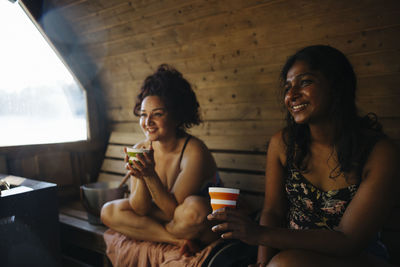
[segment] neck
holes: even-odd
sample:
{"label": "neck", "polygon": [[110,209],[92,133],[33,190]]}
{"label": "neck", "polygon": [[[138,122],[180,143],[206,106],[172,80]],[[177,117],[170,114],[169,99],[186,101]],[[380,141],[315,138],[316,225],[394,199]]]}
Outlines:
{"label": "neck", "polygon": [[334,128],[332,123],[328,122],[323,122],[325,123],[313,124],[309,124],[311,139],[312,142],[317,144],[326,145],[332,146],[334,142]]}
{"label": "neck", "polygon": [[153,148],[155,147],[156,149],[162,151],[160,152],[166,153],[175,151],[178,147],[180,138],[178,136],[174,135],[175,136],[167,138],[164,140],[153,141]]}

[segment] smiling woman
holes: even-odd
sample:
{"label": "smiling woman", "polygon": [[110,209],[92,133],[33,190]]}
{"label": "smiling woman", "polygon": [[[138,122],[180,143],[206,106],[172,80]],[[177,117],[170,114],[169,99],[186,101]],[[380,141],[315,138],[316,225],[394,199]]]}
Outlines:
{"label": "smiling woman", "polygon": [[0,125],[7,125],[0,132],[0,146],[7,146],[67,142],[87,139],[86,102],[85,92],[74,78],[62,61],[26,13],[21,5],[4,1],[0,1],[0,35],[3,39],[0,43],[0,71],[2,79],[0,86]]}
{"label": "smiling woman", "polygon": [[[161,65],[155,73],[146,78],[140,90],[134,110],[135,115],[140,116],[140,125],[147,138],[137,144],[134,148],[149,148],[150,152],[135,156],[140,160],[128,164],[128,156],[125,160],[126,167],[130,173],[131,192],[129,198],[114,201],[104,204],[101,214],[102,222],[112,229],[139,242],[130,247],[156,266],[162,263],[153,258],[149,245],[144,245],[138,241],[147,241],[167,243],[180,247],[183,253],[196,252],[194,247],[201,247],[209,244],[217,238],[205,216],[211,211],[209,200],[203,196],[208,186],[219,186],[219,181],[216,174],[216,164],[210,152],[203,142],[197,138],[188,134],[186,130],[192,126],[200,123],[199,106],[195,94],[190,85],[177,70],[167,65]],[[116,239],[121,238],[118,233],[108,245],[107,251],[115,251]],[[117,266],[125,264],[110,256],[113,264]],[[138,261],[137,257],[125,256],[120,258],[130,258],[134,261]]]}
{"label": "smiling woman", "polygon": [[217,232],[222,232],[222,238],[237,238],[247,243],[259,245],[258,260],[256,266],[387,266],[389,253],[387,249],[381,241],[381,230],[385,221],[391,213],[396,201],[397,189],[399,185],[398,174],[399,151],[391,140],[387,138],[375,116],[358,114],[355,101],[356,77],[350,62],[344,54],[335,48],[324,45],[316,45],[303,48],[289,58],[282,69],[281,74],[284,103],[287,109],[287,126],[272,137],[269,144],[266,163],[264,208],[258,226],[236,210],[220,209],[209,216],[209,220],[224,221],[212,229]]}

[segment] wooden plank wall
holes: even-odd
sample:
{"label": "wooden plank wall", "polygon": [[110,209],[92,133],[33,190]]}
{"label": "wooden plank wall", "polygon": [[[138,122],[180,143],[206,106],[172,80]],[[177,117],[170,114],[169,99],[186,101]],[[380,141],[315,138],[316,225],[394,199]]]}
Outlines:
{"label": "wooden plank wall", "polygon": [[135,97],[144,78],[153,72],[160,63],[169,63],[176,67],[193,85],[201,106],[204,124],[191,130],[195,135],[206,139],[208,135],[221,136],[221,142],[232,142],[225,146],[264,151],[268,138],[281,127],[283,114],[277,93],[279,71],[286,58],[300,48],[314,44],[329,44],[343,51],[351,60],[359,79],[358,103],[361,112],[374,111],[380,118],[388,134],[397,140],[400,140],[400,89],[400,2],[396,0],[328,0],[324,1],[296,0],[150,0],[135,1],[116,0],[63,0],[54,2],[60,13],[69,21],[99,67],[107,104],[107,114],[112,130],[138,131],[137,118],[131,115]]}

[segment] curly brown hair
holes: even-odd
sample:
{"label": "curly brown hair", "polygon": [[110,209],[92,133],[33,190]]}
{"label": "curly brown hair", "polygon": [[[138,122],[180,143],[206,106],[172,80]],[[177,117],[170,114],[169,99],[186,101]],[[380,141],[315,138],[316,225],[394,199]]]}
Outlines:
{"label": "curly brown hair", "polygon": [[171,66],[167,64],[161,64],[153,74],[148,76],[141,87],[133,111],[135,116],[139,116],[142,100],[148,96],[156,96],[160,97],[166,106],[167,111],[171,113],[172,117],[177,123],[177,134],[181,134],[195,125],[199,125],[202,121],[199,112],[199,104],[195,94],[189,82],[183,77],[181,73]]}

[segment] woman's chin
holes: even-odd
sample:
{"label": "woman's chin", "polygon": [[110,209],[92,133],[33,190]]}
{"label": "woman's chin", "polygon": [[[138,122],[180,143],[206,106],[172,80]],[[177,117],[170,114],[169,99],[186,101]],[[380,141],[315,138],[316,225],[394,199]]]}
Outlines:
{"label": "woman's chin", "polygon": [[156,141],[159,139],[157,137],[159,136],[152,134],[148,133],[144,134],[146,135],[146,139],[150,141]]}

